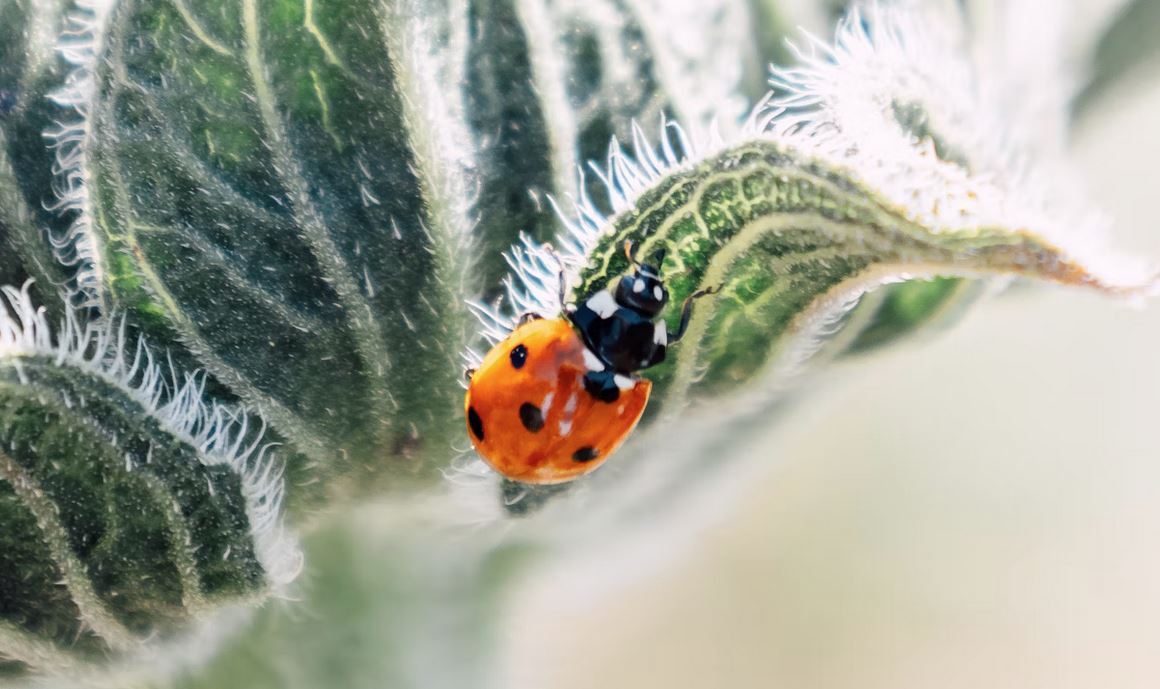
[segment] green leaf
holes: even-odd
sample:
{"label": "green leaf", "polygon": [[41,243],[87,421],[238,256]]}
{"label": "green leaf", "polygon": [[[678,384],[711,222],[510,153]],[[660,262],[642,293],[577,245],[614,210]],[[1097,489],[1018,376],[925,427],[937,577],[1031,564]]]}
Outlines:
{"label": "green leaf", "polygon": [[981,290],[978,282],[959,278],[937,277],[930,280],[921,280],[883,287],[880,291],[866,297],[856,310],[867,310],[867,322],[852,334],[853,340],[843,348],[845,352],[853,354],[869,351],[892,343],[901,338],[912,335],[923,328],[951,322],[975,301]]}
{"label": "green leaf", "polygon": [[549,119],[549,108],[559,105],[539,96],[541,88],[551,94],[559,88],[545,73],[546,63],[534,64],[537,42],[545,40],[522,17],[520,4],[533,5],[512,0],[471,0],[463,20],[469,28],[461,78],[448,83],[462,83],[467,120],[477,148],[476,158],[480,167],[478,199],[474,207],[478,217],[481,284],[494,291],[507,268],[498,258],[523,232],[543,242],[551,237],[556,227],[540,196],[559,192],[561,184],[570,183],[574,171],[567,169],[572,141],[553,142],[552,137],[562,135]]}
{"label": "green leaf", "polygon": [[407,16],[372,2],[249,0],[241,3],[175,2],[119,2],[102,33],[86,153],[93,230],[110,299],[158,338],[182,343],[224,386],[253,407],[330,477],[357,468],[348,485],[368,489],[359,476],[431,473],[423,457],[445,457],[450,436],[446,421],[458,403],[458,349],[464,337],[462,296],[466,279],[467,220],[447,191],[454,161],[424,155],[439,149],[439,118],[414,109],[428,87],[409,61],[432,45],[411,46]]}
{"label": "green leaf", "polygon": [[[370,492],[408,476],[433,477],[458,437],[460,354],[469,339],[464,297],[494,294],[505,265],[501,252],[523,233],[547,240],[558,226],[544,196],[575,188],[575,162],[604,152],[613,122],[627,136],[632,116],[657,121],[670,103],[703,121],[731,92],[737,80],[691,67],[675,36],[644,30],[636,14],[660,11],[611,2],[598,13],[586,4],[476,0],[465,5],[414,1],[250,0],[238,3],[172,1],[159,3],[121,2],[107,15],[94,11],[74,52],[85,56],[62,98],[89,114],[83,127],[61,133],[83,153],[72,172],[85,180],[79,222],[86,224],[93,272],[102,279],[93,299],[126,311],[157,341],[179,349],[178,362],[203,365],[223,388],[257,410],[296,447],[332,490]],[[738,26],[733,16],[709,8],[705,28]],[[719,6],[735,13],[744,3],[722,1]]]}
{"label": "green leaf", "polygon": [[[721,395],[769,374],[778,361],[794,357],[794,339],[822,323],[834,321],[870,289],[918,275],[1017,275],[1070,284],[1093,284],[1095,278],[1049,243],[1015,227],[984,226],[956,231],[936,230],[908,218],[892,202],[838,169],[824,165],[773,141],[756,141],[739,145],[657,181],[633,203],[633,208],[612,218],[611,227],[588,252],[575,295],[591,294],[631,268],[621,249],[628,239],[646,256],[663,247],[668,253],[661,271],[668,276],[671,304],[664,316],[674,330],[681,303],[695,291],[720,286],[721,292],[698,303],[687,334],[668,361],[649,372],[654,384],[652,408],[681,408],[694,397]],[[911,313],[923,319],[930,311],[922,304]]]}
{"label": "green leaf", "polygon": [[142,343],[129,352],[124,331],[79,326],[71,309],[59,332],[51,332],[44,312],[34,307],[27,292],[7,287],[0,310],[0,511],[5,525],[0,552],[0,666],[8,673],[46,675],[73,674],[92,664],[140,653],[147,645],[184,636],[224,606],[259,601],[297,573],[297,554],[279,526],[282,487],[279,473],[258,432],[236,411],[202,402],[200,377],[166,378]]}
{"label": "green leaf", "polygon": [[[501,254],[525,235],[537,241],[549,241],[559,227],[544,197],[572,193],[579,182],[578,169],[607,155],[610,138],[631,139],[633,120],[654,124],[665,116],[687,122],[707,123],[714,115],[730,121],[743,112],[744,102],[737,92],[740,82],[752,87],[763,78],[764,66],[752,47],[746,4],[738,0],[716,0],[687,4],[617,0],[475,0],[468,4],[467,69],[447,76],[445,83],[463,82],[468,124],[476,145],[479,187],[476,205],[480,278],[488,298],[509,269]],[[592,177],[586,187],[597,199],[603,193],[599,181]],[[698,26],[693,35],[684,28]]]}
{"label": "green leaf", "polygon": [[[972,299],[982,277],[1013,276],[1089,287],[1120,297],[1140,298],[1157,293],[1157,267],[1107,250],[1104,224],[1067,180],[1059,150],[1046,151],[1046,170],[1034,164],[1040,133],[1022,129],[1035,119],[1015,101],[983,101],[980,94],[1003,91],[972,63],[949,37],[963,37],[962,14],[950,2],[945,9],[913,12],[876,6],[865,14],[853,12],[839,25],[835,45],[800,51],[801,64],[772,72],[774,90],[739,129],[721,135],[670,125],[663,132],[657,150],[634,131],[634,158],[615,148],[600,176],[615,212],[607,216],[582,193],[569,220],[570,232],[554,252],[529,241],[511,254],[515,272],[507,310],[480,308],[486,336],[495,342],[511,329],[513,316],[529,311],[551,316],[562,310],[555,292],[561,270],[572,288],[566,298],[576,303],[611,285],[631,268],[622,248],[629,241],[640,257],[667,251],[661,270],[671,295],[664,318],[675,333],[684,301],[697,292],[721,289],[697,302],[684,340],[668,350],[666,362],[641,373],[654,382],[644,425],[657,422],[658,432],[633,435],[621,454],[642,456],[605,467],[589,480],[608,490],[601,496],[618,516],[646,513],[645,502],[675,501],[723,460],[717,446],[756,418],[768,419],[785,400],[793,375],[823,346],[825,360],[903,337],[953,314]],[[560,490],[504,485],[504,508],[510,515],[526,512]],[[1017,125],[999,135],[995,126],[1011,122]]]}
{"label": "green leaf", "polygon": [[[54,44],[62,19],[63,1],[5,0],[0,3],[0,172],[0,284],[22,284],[29,276],[37,278],[37,288],[51,308],[57,309],[56,288],[65,286],[72,277],[72,270],[56,261],[48,237],[63,239],[66,235],[71,221],[50,209],[54,200],[52,195],[54,154],[44,143],[42,133],[60,114],[59,108],[47,99],[47,93],[57,85],[64,71],[55,53]],[[71,248],[63,245],[58,256],[69,261]]]}

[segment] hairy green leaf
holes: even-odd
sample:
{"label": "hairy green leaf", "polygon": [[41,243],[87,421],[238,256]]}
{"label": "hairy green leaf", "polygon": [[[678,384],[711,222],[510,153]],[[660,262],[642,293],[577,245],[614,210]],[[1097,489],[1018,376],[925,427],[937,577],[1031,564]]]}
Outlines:
{"label": "hairy green leaf", "polygon": [[[703,124],[715,115],[732,120],[744,107],[737,93],[741,80],[754,87],[765,70],[744,30],[749,24],[745,2],[726,0],[677,5],[651,0],[477,0],[468,4],[468,66],[458,81],[463,80],[468,123],[477,145],[478,201],[479,270],[486,295],[491,296],[508,267],[500,256],[524,234],[538,241],[550,240],[558,226],[545,198],[573,192],[579,182],[578,169],[607,155],[610,138],[630,139],[633,120],[655,124],[664,116]],[[598,180],[591,178],[586,188],[599,199],[602,191]],[[693,37],[685,28],[698,27]]]}
{"label": "hairy green leaf", "polygon": [[[3,0],[0,4],[0,105],[0,284],[21,284],[29,276],[36,277],[45,302],[55,309],[59,304],[54,291],[69,281],[72,271],[54,257],[49,238],[60,239],[67,235],[69,221],[53,210],[53,153],[45,144],[42,134],[60,114],[60,109],[46,97],[61,79],[63,68],[54,51],[54,43],[61,24],[64,0]],[[67,261],[72,260],[67,247],[62,247],[59,257]]]}
{"label": "hairy green leaf", "polygon": [[33,307],[28,294],[6,287],[0,317],[0,510],[4,525],[0,557],[0,665],[7,673],[72,674],[89,664],[142,652],[146,644],[185,635],[223,606],[257,601],[296,572],[296,554],[278,527],[281,479],[256,431],[231,410],[202,403],[200,379],[167,380],[141,344],[132,355],[126,352],[125,337],[100,328],[78,326],[71,310],[62,330],[51,334],[45,315]]}
{"label": "hairy green leaf", "polygon": [[[632,210],[614,217],[611,230],[590,251],[575,294],[590,294],[630,268],[621,248],[628,239],[646,256],[661,248],[668,250],[663,269],[673,299],[665,316],[674,329],[681,302],[696,291],[715,287],[722,291],[699,302],[685,338],[669,360],[649,374],[654,381],[654,409],[666,406],[682,407],[691,397],[722,394],[769,373],[775,362],[793,354],[793,338],[844,312],[864,293],[880,285],[914,276],[1010,274],[1074,284],[1090,283],[1093,278],[1049,243],[1017,228],[983,227],[960,231],[932,230],[912,220],[887,200],[836,169],[826,167],[773,142],[760,141],[738,146],[709,158],[689,170],[667,176],[638,198]],[[931,309],[922,303],[910,313],[923,319]]]}
{"label": "hairy green leaf", "polygon": [[445,453],[447,430],[444,419],[454,411],[457,344],[462,341],[465,220],[443,201],[447,160],[424,156],[439,146],[426,113],[413,111],[418,95],[407,61],[427,46],[408,46],[408,26],[392,9],[370,2],[302,2],[251,0],[239,3],[121,2],[105,22],[88,146],[93,225],[110,299],[159,336],[179,341],[223,384],[248,403],[315,462],[335,471],[393,467],[395,476],[420,470],[419,452]]}

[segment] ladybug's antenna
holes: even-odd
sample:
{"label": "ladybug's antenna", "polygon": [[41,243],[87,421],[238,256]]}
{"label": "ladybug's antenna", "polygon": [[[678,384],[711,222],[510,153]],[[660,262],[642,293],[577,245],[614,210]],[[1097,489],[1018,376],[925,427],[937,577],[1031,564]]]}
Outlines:
{"label": "ladybug's antenna", "polygon": [[624,243],[624,251],[625,255],[631,264],[639,268],[639,264],[635,257],[636,246],[631,239],[626,239]]}

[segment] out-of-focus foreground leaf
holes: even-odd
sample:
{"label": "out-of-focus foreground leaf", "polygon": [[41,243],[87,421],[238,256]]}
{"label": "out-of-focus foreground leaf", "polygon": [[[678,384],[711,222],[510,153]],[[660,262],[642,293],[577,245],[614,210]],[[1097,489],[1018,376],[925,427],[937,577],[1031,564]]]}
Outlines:
{"label": "out-of-focus foreground leaf", "polygon": [[1152,0],[1135,0],[1125,6],[1117,15],[1095,47],[1089,81],[1077,98],[1076,107],[1077,118],[1085,118],[1103,96],[1113,91],[1115,86],[1148,70],[1160,71],[1160,43],[1154,39],[1160,27],[1160,4]]}

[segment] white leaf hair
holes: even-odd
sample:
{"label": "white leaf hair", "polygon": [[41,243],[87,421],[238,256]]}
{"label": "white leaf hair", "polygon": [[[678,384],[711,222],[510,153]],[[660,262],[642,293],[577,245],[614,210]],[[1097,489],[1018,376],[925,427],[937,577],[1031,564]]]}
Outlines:
{"label": "white leaf hair", "polygon": [[44,308],[35,306],[29,292],[31,280],[20,289],[9,286],[0,288],[0,358],[35,357],[50,360],[54,365],[83,371],[116,388],[134,401],[166,431],[195,449],[203,464],[228,466],[239,478],[256,555],[264,570],[269,584],[275,591],[292,581],[301,569],[303,559],[294,537],[284,529],[281,518],[283,494],[282,465],[271,453],[272,444],[264,441],[264,424],[255,422],[244,411],[204,399],[205,375],[199,372],[180,374],[170,365],[163,367],[141,337],[131,344],[124,319],[111,318],[83,325],[74,307],[66,305],[64,318],[55,332],[50,325]]}
{"label": "white leaf hair", "polygon": [[[613,217],[631,208],[641,194],[667,176],[686,170],[725,148],[754,140],[771,140],[845,172],[932,232],[997,228],[1035,235],[1077,262],[1110,291],[1132,296],[1157,293],[1158,266],[1108,249],[1109,219],[1086,201],[1061,155],[1041,147],[1028,130],[1035,117],[1011,111],[1019,99],[988,99],[989,94],[1006,92],[1005,80],[1019,83],[1017,64],[1000,73],[970,50],[961,12],[944,4],[867,2],[853,8],[839,24],[831,43],[805,33],[804,44],[792,46],[800,61],[793,67],[771,69],[771,90],[741,123],[731,126],[686,127],[662,119],[656,146],[634,122],[630,154],[613,138],[604,165],[589,164],[609,196],[612,214],[607,216],[587,195],[584,183],[565,211],[552,201],[566,229],[554,250],[525,236],[506,256],[513,271],[505,283],[506,299],[496,304],[473,303],[485,339],[492,344],[507,335],[519,314],[529,312],[552,317],[560,312],[558,289],[561,270],[569,283],[596,243],[610,230]],[[1068,99],[1056,97],[1031,101],[1042,111],[1044,101],[1065,109]],[[1066,122],[1066,110],[1055,115]]]}

